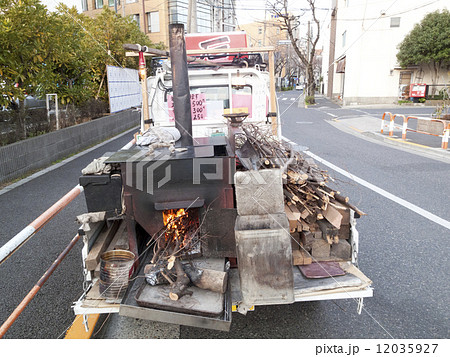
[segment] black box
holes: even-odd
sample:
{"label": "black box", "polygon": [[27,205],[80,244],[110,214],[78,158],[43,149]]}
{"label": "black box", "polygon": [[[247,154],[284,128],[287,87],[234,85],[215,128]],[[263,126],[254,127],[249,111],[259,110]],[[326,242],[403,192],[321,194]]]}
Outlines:
{"label": "black box", "polygon": [[122,209],[122,180],[120,175],[113,175],[105,174],[103,175],[84,175],[79,178],[80,185],[84,187],[84,191],[88,212],[93,212],[106,211],[108,216],[121,213]]}

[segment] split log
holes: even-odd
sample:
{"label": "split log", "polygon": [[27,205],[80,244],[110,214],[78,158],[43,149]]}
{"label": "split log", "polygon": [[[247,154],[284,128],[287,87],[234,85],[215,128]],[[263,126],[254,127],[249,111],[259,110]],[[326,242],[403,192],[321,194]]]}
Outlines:
{"label": "split log", "polygon": [[324,220],[318,220],[317,223],[322,233],[322,237],[328,244],[337,243],[339,242],[339,235],[338,237],[339,230],[335,227],[329,222],[327,220],[323,219]]}
{"label": "split log", "polygon": [[221,293],[224,294],[227,288],[228,277],[228,273],[209,269],[199,269],[189,264],[184,265],[184,270],[187,275],[191,281],[195,286],[199,288]]}
{"label": "split log", "polygon": [[192,295],[192,291],[187,290],[191,281],[185,272],[182,264],[180,260],[176,258],[174,265],[176,270],[177,278],[174,284],[172,284],[171,290],[169,293],[169,298],[175,301],[179,300],[182,296],[187,295]]}

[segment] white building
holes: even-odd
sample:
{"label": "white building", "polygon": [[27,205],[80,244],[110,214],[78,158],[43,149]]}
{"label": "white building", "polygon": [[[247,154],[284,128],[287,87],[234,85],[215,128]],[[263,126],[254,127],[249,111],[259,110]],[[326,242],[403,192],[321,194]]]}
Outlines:
{"label": "white building", "polygon": [[[447,8],[449,4],[448,0],[347,0],[332,0],[332,8],[331,15],[322,28],[322,34],[325,41],[322,72],[325,84],[325,93],[328,97],[341,100],[343,105],[391,103],[396,103],[401,96],[402,92],[411,83],[431,83],[431,79],[429,69],[417,67],[402,69],[398,64],[396,57],[398,45],[413,28],[428,13]],[[449,83],[449,71],[443,71],[439,83]]]}

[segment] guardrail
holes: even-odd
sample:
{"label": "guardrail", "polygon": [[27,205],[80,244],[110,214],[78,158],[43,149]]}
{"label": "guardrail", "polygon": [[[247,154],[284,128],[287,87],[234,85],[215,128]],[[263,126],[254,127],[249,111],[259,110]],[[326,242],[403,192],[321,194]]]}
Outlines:
{"label": "guardrail", "polygon": [[[443,120],[439,119],[435,119],[424,117],[419,117],[411,116],[405,117],[405,115],[399,114],[394,115],[389,112],[385,112],[382,117],[381,126],[381,132],[383,135],[384,129],[387,125],[385,125],[385,116],[389,115],[390,120],[389,123],[389,130],[388,135],[393,137],[393,132],[394,128],[401,129],[402,131],[402,139],[406,141],[406,135],[407,131],[434,136],[442,138],[441,147],[442,149],[447,150],[450,133],[450,122]],[[434,134],[419,130],[408,128],[408,122],[410,119],[423,120],[433,122],[438,122],[443,124],[443,134]],[[395,125],[395,117],[403,117],[403,124],[401,128]]]}

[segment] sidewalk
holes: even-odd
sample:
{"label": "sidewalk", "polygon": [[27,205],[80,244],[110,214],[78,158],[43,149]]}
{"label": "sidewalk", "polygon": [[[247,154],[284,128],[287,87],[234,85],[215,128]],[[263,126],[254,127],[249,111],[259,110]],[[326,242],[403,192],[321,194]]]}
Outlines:
{"label": "sidewalk", "polygon": [[[308,107],[319,109],[324,106],[335,109],[342,109],[346,112],[355,109],[355,115],[350,115],[340,116],[338,111],[332,112],[337,116],[330,119],[330,124],[339,129],[358,136],[362,136],[366,139],[375,140],[386,145],[396,146],[405,150],[437,159],[443,159],[450,162],[450,148],[446,150],[441,148],[442,141],[442,137],[440,137],[408,131],[405,140],[402,139],[402,128],[403,120],[400,116],[396,119],[393,132],[393,136],[389,136],[389,116],[386,115],[384,124],[386,125],[383,130],[383,135],[381,132],[382,116],[376,116],[371,114],[361,115],[361,109],[385,109],[392,112],[392,114],[396,114],[391,107],[378,105],[374,106],[342,107],[338,106],[335,102],[331,101],[323,96],[317,96],[318,102],[317,106],[312,106]],[[409,129],[415,129],[416,121],[411,120],[408,124]],[[398,104],[396,108],[404,108]]]}

